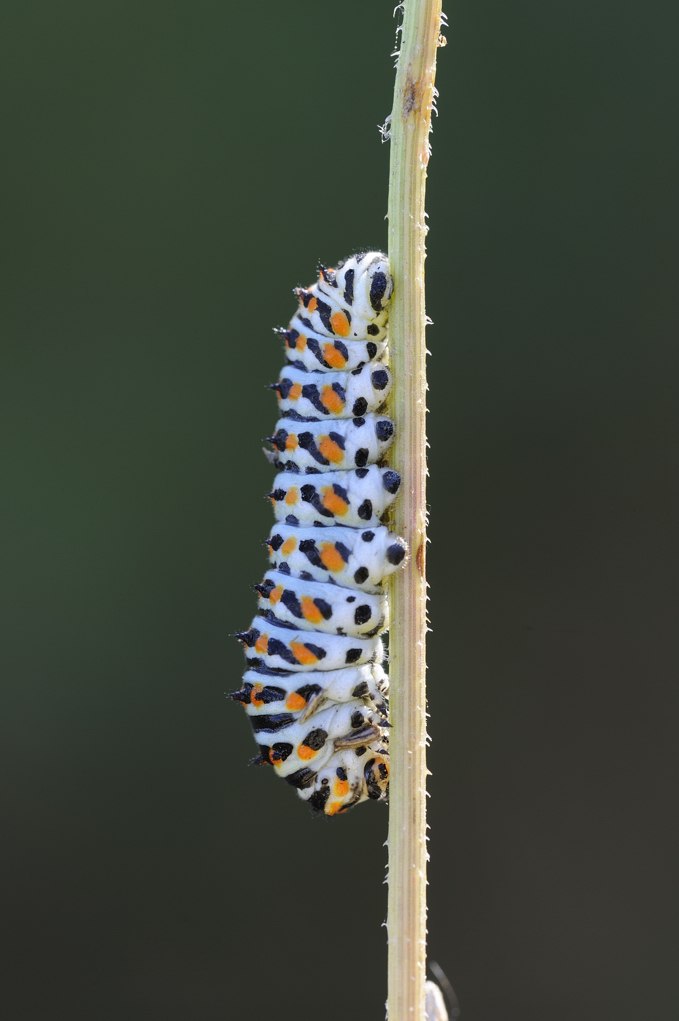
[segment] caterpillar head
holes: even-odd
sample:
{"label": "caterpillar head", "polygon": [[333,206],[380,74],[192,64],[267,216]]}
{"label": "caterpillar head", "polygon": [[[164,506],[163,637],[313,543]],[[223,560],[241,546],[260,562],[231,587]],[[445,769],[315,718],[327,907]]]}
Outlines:
{"label": "caterpillar head", "polygon": [[360,260],[358,268],[362,285],[365,291],[367,301],[374,313],[381,313],[388,307],[393,291],[393,279],[390,272],[388,258],[382,253],[369,253]]}
{"label": "caterpillar head", "polygon": [[[370,251],[354,255],[341,264],[332,272],[332,284],[327,290],[332,290],[334,299],[353,311],[351,313],[381,327],[386,323],[386,312],[393,293],[394,285],[387,256],[381,252]],[[326,277],[321,276],[322,283],[326,281]]]}

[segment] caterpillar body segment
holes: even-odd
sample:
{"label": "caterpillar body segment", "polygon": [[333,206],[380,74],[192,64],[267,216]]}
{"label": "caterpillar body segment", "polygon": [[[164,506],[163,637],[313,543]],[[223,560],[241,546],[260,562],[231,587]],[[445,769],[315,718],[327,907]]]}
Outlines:
{"label": "caterpillar body segment", "polygon": [[231,698],[242,703],[248,716],[286,711],[295,714],[297,719],[305,719],[314,711],[330,703],[343,703],[361,701],[387,720],[387,710],[388,678],[379,664],[365,664],[360,666],[324,672],[320,676],[318,671],[292,672],[262,668],[247,670],[243,678],[243,688],[231,694]]}
{"label": "caterpillar body segment", "polygon": [[387,798],[389,782],[388,744],[386,740],[352,750],[337,750],[329,763],[318,771],[307,787],[298,789],[299,796],[310,802],[313,807],[331,816],[344,811],[349,807],[366,799],[383,800]]}
{"label": "caterpillar body segment", "polygon": [[255,586],[259,594],[258,611],[262,616],[294,625],[301,628],[341,635],[371,637],[383,631],[388,625],[387,621],[388,607],[386,595],[362,593],[358,595],[354,589],[346,589],[338,585],[293,577],[276,571],[268,571],[261,583]]}
{"label": "caterpillar body segment", "polygon": [[325,292],[320,293],[316,286],[309,289],[298,288],[296,292],[300,300],[299,310],[291,321],[291,327],[301,332],[321,338],[340,339],[349,345],[373,341],[377,338],[381,343],[386,337],[385,325],[387,316],[386,311],[373,315],[370,322],[366,322],[353,312],[333,302]]}
{"label": "caterpillar body segment", "polygon": [[370,528],[359,529],[336,527],[300,529],[296,526],[280,523],[272,529],[267,541],[270,562],[278,571],[300,577],[308,577],[314,580],[334,582],[338,585],[375,594],[382,591],[382,581],[401,566],[407,554],[407,545],[404,540],[381,525]]}
{"label": "caterpillar body segment", "polygon": [[366,364],[353,372],[311,372],[290,366],[282,370],[278,382],[271,387],[277,392],[279,408],[282,417],[300,421],[323,420],[329,418],[353,418],[377,411],[385,402],[391,390],[392,378],[389,369],[379,362]]}
{"label": "caterpillar body segment", "polygon": [[299,310],[291,320],[290,327],[305,335],[325,339],[340,340],[349,345],[372,342],[381,344],[386,338],[385,326],[387,315],[386,311],[374,315],[369,323],[364,321],[353,312],[334,303],[324,293],[314,292],[314,287],[308,290],[300,288],[296,292],[300,300]]}
{"label": "caterpillar body segment", "polygon": [[405,561],[408,545],[381,522],[402,484],[398,472],[380,463],[392,442],[396,424],[382,412],[393,382],[388,366],[387,321],[393,282],[385,254],[369,251],[351,257],[332,269],[321,267],[317,284],[295,290],[300,305],[284,335],[287,363],[275,385],[281,415],[270,440],[275,450],[267,458],[279,468],[270,494],[276,522],[267,540],[271,568],[258,586],[258,612],[248,630],[237,634],[244,646],[247,667],[241,688],[230,696],[243,705],[260,751],[256,761],[272,767],[315,810],[333,816],[364,800],[385,800],[388,794],[388,679],[383,669],[384,647],[379,635],[388,625],[388,605],[382,582]]}
{"label": "caterpillar body segment", "polygon": [[350,637],[343,635],[321,633],[290,626],[285,623],[258,616],[254,620],[249,630],[236,636],[244,643],[246,659],[249,666],[262,666],[294,671],[313,669],[318,671],[337,670],[347,666],[381,662],[383,658],[383,645],[379,638]]}
{"label": "caterpillar body segment", "polygon": [[342,525],[353,528],[363,528],[380,525],[383,514],[394,500],[401,484],[400,476],[392,469],[373,465],[351,471],[323,472],[310,475],[285,471],[275,476],[272,490],[269,495],[272,501],[276,520],[303,527],[333,525]]}
{"label": "caterpillar body segment", "polygon": [[328,763],[337,749],[335,745],[344,750],[364,747],[375,741],[383,741],[386,735],[383,718],[364,705],[350,704],[334,705],[320,710],[304,721],[295,720],[289,713],[273,714],[262,714],[251,718],[255,739],[258,743],[261,763],[274,765],[279,776],[286,777],[300,769],[312,767],[315,771]]}
{"label": "caterpillar body segment", "polygon": [[385,455],[394,438],[394,422],[389,418],[368,412],[365,416],[331,421],[297,423],[287,419],[281,419],[277,422],[274,435],[269,438],[275,450],[273,461],[282,469],[312,473],[323,471],[362,468],[377,462]]}
{"label": "caterpillar body segment", "polygon": [[366,341],[348,341],[317,334],[308,328],[303,321],[296,317],[287,330],[279,331],[286,341],[286,354],[289,364],[300,369],[351,372],[361,368],[365,365],[379,360],[385,351],[387,343],[386,332],[379,329],[374,338]]}

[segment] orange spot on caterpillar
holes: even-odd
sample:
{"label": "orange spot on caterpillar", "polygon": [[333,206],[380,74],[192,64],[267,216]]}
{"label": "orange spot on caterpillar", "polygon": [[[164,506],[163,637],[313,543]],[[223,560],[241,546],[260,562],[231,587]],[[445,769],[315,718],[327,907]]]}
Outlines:
{"label": "orange spot on caterpillar", "polygon": [[322,389],[320,399],[324,407],[330,412],[334,414],[339,414],[344,408],[345,403],[340,397],[338,393],[330,385],[325,385]]}
{"label": "orange spot on caterpillar", "polygon": [[328,543],[323,543],[320,547],[320,558],[324,566],[331,572],[338,572],[342,570],[345,562],[341,555],[337,550],[334,544]]}
{"label": "orange spot on caterpillar", "polygon": [[329,462],[336,464],[341,463],[344,457],[344,453],[339,445],[329,437],[325,436],[321,440],[318,446],[321,453]]}
{"label": "orange spot on caterpillar", "polygon": [[286,439],[285,446],[286,450],[293,450],[297,449],[298,445],[298,437],[294,434],[289,434]]}
{"label": "orange spot on caterpillar", "polygon": [[297,752],[300,759],[305,760],[309,760],[317,754],[317,750],[311,748],[307,745],[301,743],[298,747]]}
{"label": "orange spot on caterpillar", "polygon": [[348,336],[350,331],[350,324],[346,314],[342,311],[337,311],[330,318],[330,323],[334,332],[339,336],[344,337]]}
{"label": "orange spot on caterpillar", "polygon": [[290,488],[285,497],[285,503],[288,505],[294,505],[298,502],[299,498],[299,491],[297,487],[294,486]]}
{"label": "orange spot on caterpillar", "polygon": [[320,611],[314,602],[310,597],[302,597],[301,602],[301,607],[304,618],[311,623],[318,624],[323,619]]}
{"label": "orange spot on caterpillar", "polygon": [[266,653],[268,650],[268,634],[261,634],[257,639],[254,647],[257,652],[262,653]]}
{"label": "orange spot on caterpillar", "polygon": [[346,363],[346,359],[338,349],[332,344],[328,343],[323,345],[323,356],[326,363],[334,368],[340,369],[344,367]]}
{"label": "orange spot on caterpillar", "polygon": [[278,586],[271,590],[268,598],[273,605],[280,601],[283,591],[282,586]]}
{"label": "orange spot on caterpillar", "polygon": [[335,493],[331,487],[327,487],[321,490],[323,506],[337,516],[344,516],[348,510],[348,505],[344,499]]}
{"label": "orange spot on caterpillar", "polygon": [[309,300],[307,307],[308,311],[312,313],[316,311],[318,304],[317,298],[312,296]]}
{"label": "orange spot on caterpillar", "polygon": [[283,544],[281,547],[281,553],[286,556],[293,552],[297,545],[297,540],[294,536],[290,536]]}
{"label": "orange spot on caterpillar", "polygon": [[331,803],[326,806],[324,810],[325,814],[329,816],[333,816],[342,810],[344,806],[343,806],[341,801],[337,801]]}
{"label": "orange spot on caterpillar", "polygon": [[290,388],[288,395],[288,399],[295,401],[301,397],[302,393],[302,384],[298,383],[294,383]]}
{"label": "orange spot on caterpillar", "polygon": [[310,665],[318,661],[316,655],[301,642],[290,641],[290,648],[293,654],[299,663],[305,665]]}
{"label": "orange spot on caterpillar", "polygon": [[258,683],[259,684],[255,684],[251,693],[250,700],[251,704],[258,707],[265,703],[257,697],[262,690],[264,686]]}
{"label": "orange spot on caterpillar", "polygon": [[286,708],[291,711],[297,711],[303,709],[306,705],[306,700],[303,696],[296,692],[292,692],[288,697],[286,701]]}
{"label": "orange spot on caterpillar", "polygon": [[340,798],[346,795],[349,791],[349,784],[348,780],[340,780],[339,778],[335,780],[334,787],[334,794]]}

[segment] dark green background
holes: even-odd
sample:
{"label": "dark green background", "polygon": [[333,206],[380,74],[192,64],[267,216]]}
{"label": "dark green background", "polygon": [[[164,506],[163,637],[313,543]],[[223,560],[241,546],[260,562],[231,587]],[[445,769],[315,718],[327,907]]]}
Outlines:
{"label": "dark green background", "polygon": [[[4,5],[0,72],[5,90],[2,362],[5,710],[4,915],[11,961],[3,1016],[15,1021],[188,1021],[230,1018],[376,1021],[384,1016],[386,809],[367,805],[335,821],[317,820],[273,775],[246,767],[255,747],[242,713],[223,696],[239,684],[243,655],[229,634],[249,623],[271,515],[263,495],[272,475],[259,449],[275,418],[267,390],[283,359],[270,327],[287,322],[294,306],[290,288],[359,246],[384,246],[388,152],[375,129],[391,109],[394,0],[341,3],[28,2]],[[670,761],[676,732],[678,551],[677,12],[675,3],[495,2],[449,4],[449,44],[438,60],[440,96],[428,195],[431,416],[431,956],[445,968],[462,1002],[462,1021],[674,1021],[677,1015],[676,776]]]}

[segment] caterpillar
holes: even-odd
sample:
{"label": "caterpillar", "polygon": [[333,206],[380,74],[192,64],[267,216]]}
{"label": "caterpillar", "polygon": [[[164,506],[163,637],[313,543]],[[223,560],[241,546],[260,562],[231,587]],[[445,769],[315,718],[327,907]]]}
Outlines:
{"label": "caterpillar", "polygon": [[386,800],[388,793],[388,679],[383,667],[384,647],[381,635],[388,626],[388,600],[382,582],[405,562],[408,545],[382,522],[402,483],[397,472],[382,462],[394,438],[395,423],[381,412],[392,386],[387,343],[388,308],[394,286],[386,256],[378,251],[352,256],[331,270],[321,265],[316,285],[294,289],[300,304],[288,328],[276,331],[285,339],[287,362],[273,387],[280,411],[266,455],[278,471],[269,495],[276,520],[267,540],[270,568],[255,588],[258,598],[257,613],[249,629],[236,635],[244,647],[247,667],[241,688],[230,696],[244,706],[260,750],[255,762],[270,765],[315,810],[333,816],[364,800]]}

